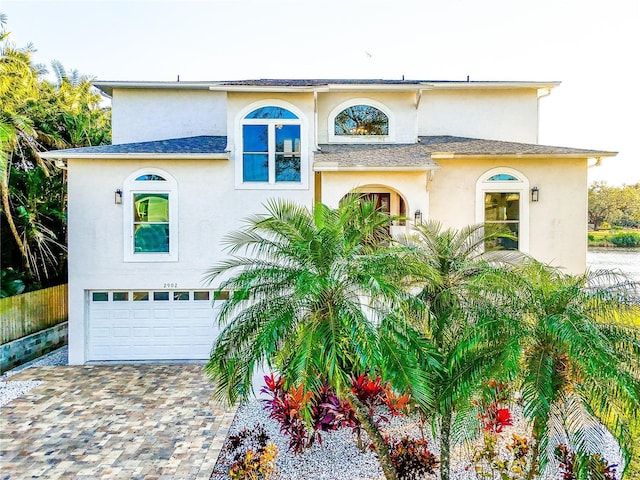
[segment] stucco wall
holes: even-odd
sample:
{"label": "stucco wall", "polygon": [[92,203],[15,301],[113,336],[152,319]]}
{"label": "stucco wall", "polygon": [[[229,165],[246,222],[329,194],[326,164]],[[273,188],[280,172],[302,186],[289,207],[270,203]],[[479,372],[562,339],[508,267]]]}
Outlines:
{"label": "stucco wall", "polygon": [[112,144],[126,143],[205,135],[226,135],[226,94],[222,92],[213,92],[205,90],[114,89],[112,101]]}
{"label": "stucco wall", "polygon": [[538,100],[536,90],[494,90],[478,91],[442,90],[424,91],[418,111],[418,135],[448,135],[529,143],[537,143],[538,135]]}
{"label": "stucco wall", "polygon": [[538,202],[530,202],[530,192],[525,192],[522,200],[529,202],[529,253],[541,261],[565,268],[568,273],[582,273],[586,267],[587,183],[586,159],[516,159],[509,161],[483,160],[479,159],[469,160],[455,159],[438,161],[442,168],[436,172],[430,190],[430,218],[437,219],[445,225],[457,228],[476,223],[476,182],[483,173],[493,168],[507,166],[516,169],[527,177],[530,187],[537,186],[540,192]]}
{"label": "stucco wall", "polygon": [[417,139],[416,110],[415,105],[416,97],[413,92],[383,92],[361,91],[351,91],[347,92],[337,92],[319,93],[318,98],[318,143],[329,143],[329,131],[334,127],[329,122],[329,117],[332,111],[344,102],[354,99],[359,99],[359,103],[367,104],[367,98],[380,103],[386,107],[391,115],[390,123],[395,132],[394,138],[386,140],[395,143],[414,143]]}
{"label": "stucco wall", "polygon": [[426,188],[428,172],[322,172],[322,202],[332,207],[337,207],[341,199],[347,194],[363,186],[374,186],[385,187],[394,191],[403,196],[406,202],[407,215],[411,216],[417,210],[421,210],[426,217],[429,207],[429,196]]}
{"label": "stucco wall", "polygon": [[[172,283],[185,290],[201,288],[203,275],[206,269],[225,256],[220,239],[232,230],[239,228],[243,219],[252,214],[265,211],[262,206],[268,198],[285,198],[311,206],[313,190],[285,191],[235,190],[232,161],[224,160],[97,161],[70,159],[69,164],[68,188],[69,202],[69,360],[72,365],[84,363],[85,290],[104,289],[161,289],[165,283]],[[176,179],[178,192],[178,229],[179,249],[177,262],[124,262],[125,235],[124,222],[125,209],[132,207],[125,197],[123,205],[114,204],[114,190],[124,188],[123,182],[130,174],[144,167],[163,169]]]}

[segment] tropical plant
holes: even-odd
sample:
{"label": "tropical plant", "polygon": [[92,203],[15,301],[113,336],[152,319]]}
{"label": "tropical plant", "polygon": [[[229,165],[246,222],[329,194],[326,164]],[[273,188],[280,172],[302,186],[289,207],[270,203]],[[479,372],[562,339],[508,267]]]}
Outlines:
{"label": "tropical plant", "polygon": [[0,128],[0,194],[2,202],[2,264],[24,273],[27,291],[45,284],[54,284],[66,280],[66,179],[64,169],[42,158],[39,152],[52,149],[108,143],[110,138],[110,112],[100,106],[101,97],[93,90],[88,78],[75,72],[67,73],[59,62],[54,62],[53,67],[58,80],[53,84],[42,77],[46,70],[42,65],[33,64],[31,56],[34,49],[32,45],[17,49],[9,40],[9,34],[6,30],[6,16],[0,15]]}
{"label": "tropical plant", "polygon": [[425,306],[423,315],[415,319],[415,327],[421,331],[425,340],[437,354],[422,358],[419,353],[428,349],[417,351],[416,355],[428,376],[431,390],[437,397],[422,413],[433,421],[434,428],[440,433],[440,451],[441,479],[450,479],[450,451],[454,433],[461,438],[476,429],[460,428],[452,432],[455,414],[463,418],[463,413],[475,411],[472,402],[473,395],[479,390],[483,381],[495,375],[508,376],[516,370],[517,358],[502,355],[504,342],[508,342],[508,333],[504,332],[499,321],[505,314],[501,309],[503,298],[509,291],[508,284],[504,281],[501,268],[522,258],[517,252],[484,252],[484,245],[501,233],[486,233],[482,225],[470,226],[459,230],[443,228],[439,222],[429,221],[416,226],[414,235],[401,241],[412,250],[414,288],[418,290],[417,297]]}
{"label": "tropical plant", "polygon": [[534,478],[536,471],[542,470],[553,455],[553,445],[566,444],[572,451],[595,452],[605,444],[603,424],[615,436],[627,458],[633,447],[628,429],[629,421],[637,421],[640,411],[640,331],[634,324],[634,315],[638,316],[633,304],[638,295],[637,285],[622,276],[607,271],[587,272],[583,275],[571,276],[531,259],[511,277],[514,286],[513,309],[521,314],[520,320],[510,331],[513,341],[509,344],[521,359],[520,384],[524,414],[533,423],[533,459],[528,478]]}
{"label": "tropical plant", "polygon": [[219,288],[240,292],[224,303],[219,312],[219,322],[223,328],[213,347],[210,360],[206,368],[215,386],[216,394],[233,402],[250,394],[253,371],[264,364],[277,369],[289,385],[303,386],[305,391],[318,393],[324,385],[329,385],[338,396],[349,401],[358,419],[374,445],[386,478],[397,478],[384,439],[370,418],[368,409],[351,390],[351,376],[367,373],[375,377],[380,373],[400,392],[410,391],[415,401],[426,409],[431,407],[433,400],[427,381],[429,375],[417,362],[416,351],[423,360],[429,356],[420,334],[406,322],[407,312],[412,306],[412,297],[403,289],[399,279],[405,277],[409,263],[404,257],[406,251],[390,244],[387,229],[391,219],[375,208],[374,203],[353,196],[334,209],[318,203],[313,211],[286,201],[271,200],[266,205],[267,214],[250,216],[244,228],[227,236],[231,258],[212,268],[207,275],[208,281],[219,281]]}

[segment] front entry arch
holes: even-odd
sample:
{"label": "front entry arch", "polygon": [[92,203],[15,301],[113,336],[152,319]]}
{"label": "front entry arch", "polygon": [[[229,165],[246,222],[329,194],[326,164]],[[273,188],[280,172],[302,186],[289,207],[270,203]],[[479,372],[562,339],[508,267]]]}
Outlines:
{"label": "front entry arch", "polygon": [[370,200],[373,200],[381,211],[395,217],[401,217],[401,219],[393,222],[392,229],[392,233],[399,233],[403,232],[406,225],[407,213],[407,202],[403,195],[398,192],[394,189],[383,185],[365,185],[352,190],[343,197],[343,199],[352,194],[359,194]]}

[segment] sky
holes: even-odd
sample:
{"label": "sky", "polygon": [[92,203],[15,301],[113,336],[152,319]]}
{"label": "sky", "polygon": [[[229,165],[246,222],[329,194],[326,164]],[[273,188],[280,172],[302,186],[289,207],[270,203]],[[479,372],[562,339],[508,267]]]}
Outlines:
{"label": "sky", "polygon": [[111,1],[1,0],[0,11],[7,15],[11,40],[19,47],[31,42],[37,50],[33,60],[45,64],[57,59],[69,70],[73,69],[100,80],[146,80],[169,81],[226,80],[266,78],[369,78],[427,80],[489,80],[562,81],[561,85],[541,101],[539,143],[543,144],[619,152],[616,157],[604,159],[602,166],[589,169],[589,181],[605,181],[611,185],[640,183],[640,92],[637,75],[640,53],[640,0],[289,0]]}

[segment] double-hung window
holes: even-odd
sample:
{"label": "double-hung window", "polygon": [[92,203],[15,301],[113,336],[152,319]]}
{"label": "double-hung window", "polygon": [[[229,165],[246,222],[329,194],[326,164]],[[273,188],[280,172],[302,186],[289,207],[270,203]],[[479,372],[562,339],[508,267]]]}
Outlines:
{"label": "double-hung window", "polygon": [[279,106],[265,106],[253,110],[242,119],[241,132],[242,137],[241,172],[242,184],[250,186],[268,185],[293,186],[302,186],[304,182],[305,170],[302,160],[301,139],[301,122],[298,116],[289,110]]}
{"label": "double-hung window", "polygon": [[123,199],[126,238],[125,243],[125,261],[177,261],[177,231],[176,212],[177,192],[175,180],[165,172],[147,170],[137,172],[130,176],[125,185],[125,194]]}

